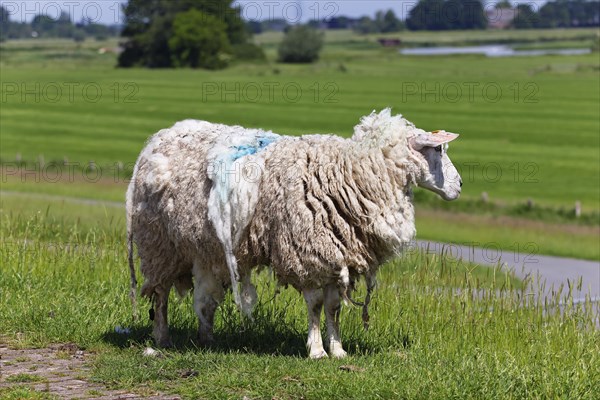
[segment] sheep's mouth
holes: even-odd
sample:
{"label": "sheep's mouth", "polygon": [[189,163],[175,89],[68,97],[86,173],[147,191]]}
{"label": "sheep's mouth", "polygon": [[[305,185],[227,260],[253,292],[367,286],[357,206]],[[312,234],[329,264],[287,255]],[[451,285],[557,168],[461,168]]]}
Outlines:
{"label": "sheep's mouth", "polygon": [[448,201],[452,201],[456,200],[460,197],[461,193],[461,191],[460,189],[450,192],[449,194],[447,191],[441,191],[438,193],[442,198],[443,200]]}

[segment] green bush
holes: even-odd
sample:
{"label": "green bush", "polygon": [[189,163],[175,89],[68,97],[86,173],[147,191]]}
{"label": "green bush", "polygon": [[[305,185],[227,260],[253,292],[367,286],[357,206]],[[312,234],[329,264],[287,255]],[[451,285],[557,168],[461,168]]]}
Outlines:
{"label": "green bush", "polygon": [[324,34],[306,25],[303,25],[290,28],[279,46],[279,61],[287,63],[311,63],[317,60],[323,45],[323,40]]}
{"label": "green bush", "polygon": [[78,30],[74,32],[72,37],[75,42],[78,43],[84,42],[86,38],[86,36],[84,32]]}
{"label": "green bush", "polygon": [[171,52],[173,65],[177,67],[185,67],[213,69],[220,69],[226,67],[230,58],[231,48],[226,31],[227,25],[216,17],[191,8],[191,10],[179,14],[174,18],[173,35],[169,40],[169,48]]}

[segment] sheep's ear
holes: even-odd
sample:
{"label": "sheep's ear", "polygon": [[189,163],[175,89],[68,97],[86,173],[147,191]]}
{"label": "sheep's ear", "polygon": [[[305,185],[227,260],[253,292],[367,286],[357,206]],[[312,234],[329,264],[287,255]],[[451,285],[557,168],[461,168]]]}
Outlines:
{"label": "sheep's ear", "polygon": [[458,138],[458,134],[448,132],[441,130],[440,131],[436,131],[424,133],[416,136],[410,139],[410,144],[415,150],[419,150],[425,147],[436,147],[440,145],[448,143]]}

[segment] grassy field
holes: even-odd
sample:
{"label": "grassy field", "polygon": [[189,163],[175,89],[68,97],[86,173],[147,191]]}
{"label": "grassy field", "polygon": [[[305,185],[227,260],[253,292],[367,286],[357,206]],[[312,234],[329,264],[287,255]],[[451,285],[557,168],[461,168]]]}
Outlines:
{"label": "grassy field", "polygon": [[3,145],[0,154],[4,162],[14,162],[18,156],[31,163],[65,159],[86,167],[91,159],[106,170],[119,162],[128,165],[134,161],[145,139],[153,132],[186,117],[261,127],[285,134],[328,132],[349,136],[360,116],[389,105],[424,129],[446,129],[463,135],[451,148],[451,155],[463,172],[465,197],[477,197],[485,190],[492,200],[521,201],[531,198],[542,204],[571,206],[579,199],[586,211],[598,211],[600,204],[600,186],[595,184],[599,171],[600,123],[597,118],[600,80],[597,54],[568,57],[555,56],[490,59],[478,56],[418,58],[404,56],[377,48],[347,53],[335,46],[323,55],[323,62],[308,66],[292,66],[275,64],[241,65],[219,72],[180,70],[114,70],[114,54],[99,55],[91,43],[78,50],[74,44],[49,42],[35,45],[28,41],[4,44],[2,52],[2,105],[0,125]]}
{"label": "grassy field", "polygon": [[[345,32],[330,32],[320,63],[303,66],[280,65],[274,59],[278,34],[256,36],[268,53],[268,63],[240,64],[219,72],[180,70],[115,70],[115,54],[100,54],[97,49],[116,47],[116,41],[74,43],[61,40],[11,41],[0,44],[0,151],[2,179],[0,183],[0,338],[15,346],[26,347],[73,342],[94,354],[90,379],[113,388],[126,388],[140,394],[177,393],[186,398],[340,398],[593,398],[600,388],[600,334],[597,328],[598,314],[587,302],[574,304],[565,290],[545,305],[534,301],[523,292],[528,284],[498,270],[414,252],[382,268],[371,312],[371,328],[364,332],[359,309],[343,308],[342,334],[350,359],[315,362],[305,359],[306,312],[300,295],[287,288],[275,297],[275,285],[266,272],[255,277],[260,299],[253,322],[242,321],[229,298],[217,314],[216,345],[209,350],[194,346],[196,323],[190,297],[170,302],[171,325],[177,347],[154,359],[141,356],[150,343],[150,321],[132,323],[127,287],[123,200],[129,172],[148,135],[181,119],[194,118],[269,129],[284,134],[327,132],[348,136],[361,115],[389,105],[421,127],[462,133],[449,150],[465,181],[463,199],[447,206],[417,190],[418,238],[469,243],[493,243],[510,250],[530,251],[532,243],[540,253],[600,260],[600,119],[600,65],[597,55],[492,59],[476,56],[418,58],[404,56],[376,44],[377,36],[358,36]],[[597,40],[598,29],[516,32],[455,32],[441,36],[430,33],[400,33],[404,45],[507,43],[532,47],[585,47]],[[44,398],[19,387],[0,390],[0,398]],[[584,215],[577,220],[571,209],[580,200]],[[129,335],[115,333],[117,325],[132,330]],[[479,201],[483,191],[489,195],[489,203]],[[534,206],[524,207],[529,198]]]}
{"label": "grassy field", "polygon": [[[350,45],[360,43],[376,43],[378,39],[383,37],[401,39],[403,46],[432,46],[490,44],[504,43],[508,44],[535,43],[558,43],[566,41],[574,41],[580,44],[587,41],[593,42],[599,38],[598,29],[589,28],[581,29],[546,29],[524,30],[491,30],[474,32],[469,30],[445,32],[440,36],[439,32],[427,31],[405,31],[396,33],[382,34],[357,35],[345,30],[328,31],[325,39],[328,44],[341,44]],[[283,33],[279,32],[267,32],[255,37],[255,42],[261,45],[276,46],[281,40]]]}
{"label": "grassy field", "polygon": [[[0,254],[3,272],[0,276],[0,332],[13,346],[26,347],[73,341],[94,355],[90,378],[99,383],[147,395],[157,391],[180,394],[185,398],[309,398],[537,398],[594,398],[600,376],[600,333],[593,323],[598,316],[587,303],[574,305],[565,291],[546,304],[526,299],[522,284],[511,276],[494,269],[472,266],[436,257],[413,254],[383,267],[371,309],[371,328],[364,332],[359,310],[345,307],[342,313],[342,333],[351,358],[345,360],[309,361],[304,346],[306,312],[300,295],[287,288],[275,297],[275,285],[266,273],[255,277],[260,299],[252,322],[242,321],[229,298],[221,308],[216,321],[216,345],[210,349],[199,349],[193,344],[196,323],[189,296],[180,301],[172,299],[169,316],[177,349],[162,352],[160,359],[141,356],[149,342],[150,321],[132,323],[127,288],[126,259],[122,229],[102,222],[94,226],[85,221],[56,220],[43,214],[29,219],[2,217],[3,244]],[[94,216],[98,207],[70,204],[71,213]],[[4,390],[6,397],[15,393],[28,393],[18,387]],[[114,332],[117,326],[130,328],[129,335]],[[556,303],[568,304],[563,312],[556,312]],[[362,287],[356,298],[365,295]],[[150,305],[142,301],[142,311]]]}
{"label": "grassy field", "polygon": [[[492,59],[476,56],[410,58],[378,46],[375,36],[358,36],[345,32],[329,32],[321,62],[304,67],[273,63],[277,33],[258,36],[256,41],[265,45],[271,61],[261,64],[243,64],[218,72],[182,70],[115,70],[115,54],[98,54],[98,48],[115,48],[116,41],[75,43],[64,41],[10,41],[1,45],[2,93],[0,119],[3,190],[122,201],[127,174],[148,135],[186,117],[264,128],[287,134],[330,132],[348,137],[360,116],[389,105],[424,129],[443,129],[461,133],[460,139],[451,145],[450,153],[465,181],[463,200],[475,201],[485,192],[493,203],[513,207],[531,199],[536,206],[570,211],[579,200],[586,220],[596,221],[591,229],[578,229],[583,222],[572,217],[557,221],[551,216],[541,217],[552,225],[548,232],[564,232],[558,236],[524,224],[513,230],[517,239],[536,240],[542,253],[600,260],[600,228],[600,185],[596,184],[600,171],[600,122],[598,117],[600,79],[597,53],[579,56],[553,56]],[[482,32],[477,35],[477,42],[516,42],[549,46],[567,41],[585,44],[599,33],[595,29],[582,30]],[[438,214],[438,220],[421,221],[419,237],[454,242],[480,233],[466,229],[451,216]],[[449,212],[477,212],[481,217],[470,226],[486,227],[497,214],[474,208],[463,210],[459,202],[450,205]],[[402,40],[409,45],[423,45],[437,37],[433,33],[400,33]],[[513,246],[512,236],[488,229],[485,239],[506,248]],[[463,44],[474,36],[463,31],[443,35],[444,44]],[[536,211],[517,217],[541,219]],[[25,174],[18,166],[26,162]]]}

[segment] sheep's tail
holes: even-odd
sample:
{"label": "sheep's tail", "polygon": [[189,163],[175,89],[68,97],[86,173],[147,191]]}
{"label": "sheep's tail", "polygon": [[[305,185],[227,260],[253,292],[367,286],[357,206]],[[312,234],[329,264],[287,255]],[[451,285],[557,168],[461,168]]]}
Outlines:
{"label": "sheep's tail", "polygon": [[366,275],[367,294],[364,301],[362,313],[363,326],[365,330],[368,330],[370,318],[368,309],[371,299],[371,295],[376,283],[375,279],[370,273]]}
{"label": "sheep's tail", "polygon": [[349,288],[347,287],[346,286],[342,292],[342,297],[346,304],[351,304],[357,307],[364,307],[364,303],[354,300],[351,296],[349,292]]}
{"label": "sheep's tail", "polygon": [[364,302],[357,301],[352,298],[349,292],[349,286],[344,286],[344,290],[342,292],[342,298],[346,304],[351,304],[357,307],[362,307],[362,314],[363,326],[365,330],[368,330],[369,326],[370,317],[368,309],[371,299],[371,295],[376,283],[374,278],[371,274],[367,274],[366,277],[367,293]]}
{"label": "sheep's tail", "polygon": [[132,175],[130,184],[127,191],[126,202],[127,224],[127,242],[128,260],[130,276],[130,291],[129,295],[132,303],[132,317],[134,322],[138,320],[137,297],[137,281],[134,261],[133,228],[132,226],[133,222],[133,200],[135,189],[135,178],[137,170],[137,162]]}
{"label": "sheep's tail", "polygon": [[137,281],[134,262],[133,255],[133,235],[130,228],[130,230],[128,233],[128,259],[130,274],[130,297],[132,305],[132,313],[133,321],[137,321],[138,317],[137,302]]}

